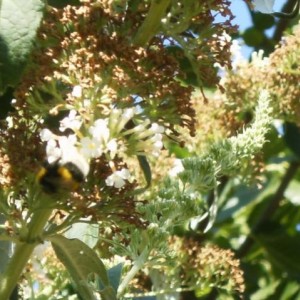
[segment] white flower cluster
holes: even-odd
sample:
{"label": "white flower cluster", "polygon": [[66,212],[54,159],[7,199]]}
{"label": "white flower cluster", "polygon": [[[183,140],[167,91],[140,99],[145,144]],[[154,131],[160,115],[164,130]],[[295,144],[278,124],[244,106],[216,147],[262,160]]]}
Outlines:
{"label": "white flower cluster", "polygon": [[[89,162],[91,159],[98,158],[104,154],[109,160],[113,160],[118,152],[125,152],[130,155],[149,155],[158,156],[163,146],[162,139],[164,131],[164,127],[154,123],[150,124],[150,120],[146,119],[137,125],[132,121],[133,117],[138,114],[138,110],[135,108],[119,109],[113,108],[107,118],[100,118],[93,121],[86,125],[82,117],[78,114],[76,110],[71,110],[68,116],[61,120],[59,130],[63,132],[71,129],[74,133],[67,136],[59,136],[54,134],[48,129],[43,129],[40,135],[42,141],[47,142],[46,151],[47,159],[50,164],[59,161],[60,164],[64,164],[70,161],[75,161],[86,177],[89,171]],[[120,189],[130,177],[129,171],[126,168],[121,170],[117,170],[107,178],[106,183],[109,186],[113,186]],[[81,97],[82,91],[80,86],[75,86],[72,93],[73,97]],[[130,120],[132,126],[126,126]],[[83,135],[82,130],[83,124],[85,128]]]}
{"label": "white flower cluster", "polygon": [[251,64],[254,66],[259,69],[268,67],[270,63],[269,58],[270,57],[264,57],[264,52],[261,48],[258,52],[254,51],[251,56]]}
{"label": "white flower cluster", "polygon": [[75,134],[67,136],[59,136],[54,134],[48,129],[43,129],[40,134],[41,140],[47,142],[46,149],[46,154],[48,163],[51,164],[59,161],[60,164],[63,165],[69,162],[75,163],[82,172],[84,176],[87,176],[89,171],[89,161],[78,151],[77,142],[77,138]]}

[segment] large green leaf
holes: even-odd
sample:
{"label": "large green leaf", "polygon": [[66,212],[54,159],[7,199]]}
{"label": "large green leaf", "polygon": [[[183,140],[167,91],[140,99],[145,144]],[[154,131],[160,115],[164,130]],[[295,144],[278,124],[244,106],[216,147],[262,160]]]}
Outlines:
{"label": "large green leaf", "polygon": [[256,28],[260,30],[264,30],[273,27],[275,23],[274,17],[271,15],[269,15],[263,14],[259,12],[255,12],[254,14],[253,12],[253,21]]}
{"label": "large green leaf", "polygon": [[[224,190],[220,197],[220,203],[225,202],[224,206],[219,212],[216,221],[218,223],[226,222],[234,216],[234,214],[244,208],[250,203],[255,200],[261,191],[256,187],[255,186],[249,187],[248,187],[244,185],[240,185],[240,186],[235,187],[235,189],[231,191],[231,194],[225,195],[225,201],[223,196]],[[229,188],[233,183],[233,182],[228,182]]]}
{"label": "large green leaf", "polygon": [[291,299],[296,299],[297,295],[299,297],[300,286],[298,282],[294,281],[290,281],[292,282],[287,282],[284,287],[281,295],[280,300]]}
{"label": "large green leaf", "polygon": [[116,292],[117,292],[121,277],[123,266],[122,262],[121,264],[120,262],[119,264],[113,267],[108,270],[108,274],[109,280],[112,286]]}
{"label": "large green leaf", "polygon": [[[68,239],[60,235],[55,235],[48,239],[52,242],[53,248],[57,256],[66,267],[70,273],[76,285],[81,296],[85,299],[94,299],[93,293],[91,288],[88,283],[88,280],[92,274],[96,274],[99,278],[104,289],[105,290],[99,291],[104,294],[106,289],[111,296],[112,291],[112,287],[110,287],[107,273],[105,267],[94,251],[81,241],[77,239]],[[115,298],[111,298],[112,300]]]}
{"label": "large green leaf", "polygon": [[280,283],[279,281],[275,281],[270,284],[263,287],[264,288],[259,288],[259,289],[256,293],[251,296],[250,300],[255,300],[270,299],[267,297],[274,295],[276,289]]}
{"label": "large green leaf", "polygon": [[36,36],[36,33],[41,21],[43,14],[44,2],[40,0],[29,0],[24,2],[24,0],[1,0],[0,3],[0,95],[4,92],[7,86],[13,86],[17,84],[27,63],[30,52],[32,50],[33,42]]}
{"label": "large green leaf", "polygon": [[293,278],[300,279],[300,258],[299,254],[300,244],[300,233],[293,235],[289,235],[279,224],[275,223],[267,223],[262,230],[254,235],[261,245],[265,250],[274,266],[278,268]]}
{"label": "large green leaf", "polygon": [[137,156],[139,163],[139,164],[143,172],[146,182],[147,183],[145,188],[147,188],[149,187],[151,183],[152,177],[151,169],[148,161],[146,157],[144,156],[139,155]]}
{"label": "large green leaf", "polygon": [[68,238],[68,239],[72,239],[76,238],[80,240],[90,247],[91,248],[93,248],[96,244],[98,240],[98,236],[99,230],[98,231],[99,226],[96,224],[80,223],[76,223],[71,226],[69,230],[65,232],[64,236]]}
{"label": "large green leaf", "polygon": [[101,300],[117,300],[116,296],[116,292],[115,291],[111,286],[108,286],[106,287],[100,291],[101,296]]}

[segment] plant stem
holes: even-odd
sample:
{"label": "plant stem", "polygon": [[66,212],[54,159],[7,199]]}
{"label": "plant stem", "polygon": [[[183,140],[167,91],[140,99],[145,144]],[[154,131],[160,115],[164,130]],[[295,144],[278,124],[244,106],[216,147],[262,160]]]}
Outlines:
{"label": "plant stem", "polygon": [[168,7],[170,3],[170,0],[152,0],[150,8],[148,13],[143,23],[139,29],[134,39],[134,44],[138,45],[139,46],[145,46],[152,37],[156,34],[159,29],[161,22],[161,20],[165,14],[165,12]]}
{"label": "plant stem", "polygon": [[38,243],[38,237],[42,236],[43,230],[52,212],[52,209],[44,209],[34,213],[31,221],[28,227],[28,234],[25,242],[18,243],[16,245],[14,253],[8,263],[1,278],[0,287],[0,300],[8,300],[19,279],[19,278],[31,255],[35,247]]}
{"label": "plant stem", "polygon": [[143,266],[147,258],[149,253],[149,249],[146,247],[142,252],[139,257],[135,260],[134,264],[131,269],[126,275],[124,279],[122,281],[118,288],[118,297],[123,294],[125,290],[130,282]]}

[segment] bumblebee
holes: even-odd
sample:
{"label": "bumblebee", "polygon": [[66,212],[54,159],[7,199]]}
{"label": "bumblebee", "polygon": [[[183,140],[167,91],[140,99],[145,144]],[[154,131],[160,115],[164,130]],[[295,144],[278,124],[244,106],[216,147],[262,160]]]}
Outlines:
{"label": "bumblebee", "polygon": [[60,191],[72,191],[76,190],[85,179],[86,175],[82,169],[81,171],[80,165],[72,162],[67,162],[62,164],[58,161],[51,163],[45,162],[43,166],[37,174],[36,178],[38,182],[42,187],[45,192],[51,194],[56,193]]}

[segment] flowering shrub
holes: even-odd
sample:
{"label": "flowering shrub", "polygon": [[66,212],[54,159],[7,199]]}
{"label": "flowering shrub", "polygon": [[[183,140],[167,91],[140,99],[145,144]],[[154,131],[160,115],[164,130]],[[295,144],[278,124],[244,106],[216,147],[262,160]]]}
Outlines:
{"label": "flowering shrub", "polygon": [[[39,16],[41,23],[33,28],[34,34],[28,35],[28,48],[20,67],[20,74],[14,71],[9,59],[4,66],[12,72],[1,81],[0,89],[3,94],[13,87],[13,92],[10,96],[11,110],[1,122],[0,137],[0,215],[3,219],[0,238],[7,250],[0,279],[0,299],[8,299],[17,285],[23,299],[131,299],[144,295],[155,296],[159,299],[179,299],[179,293],[211,291],[212,286],[225,293],[242,296],[245,286],[239,260],[232,250],[197,240],[190,233],[199,231],[201,237],[212,230],[223,204],[220,189],[229,179],[242,184],[258,182],[265,163],[258,159],[267,139],[274,117],[278,117],[281,104],[275,99],[279,92],[274,92],[279,74],[285,74],[289,88],[296,74],[286,67],[279,48],[267,59],[262,59],[262,51],[254,55],[251,63],[242,60],[236,42],[229,36],[236,32],[228,1],[108,1],[88,0],[42,3],[37,0],[28,19]],[[239,113],[250,110],[251,116],[249,122],[239,119]],[[293,118],[292,102],[285,108],[286,118]],[[267,84],[261,80],[268,72],[273,79]],[[282,68],[274,70],[270,67],[279,60]],[[297,42],[290,37],[285,48]],[[216,15],[222,16],[224,21],[216,22]],[[7,40],[7,47],[14,50],[14,45]],[[45,15],[38,14],[42,6]],[[248,76],[252,71],[257,77]]]}

